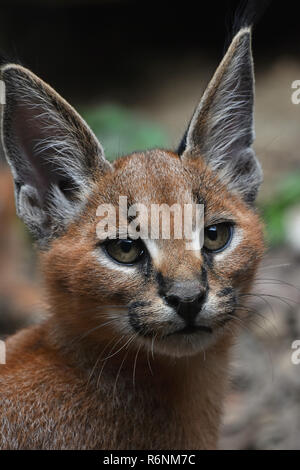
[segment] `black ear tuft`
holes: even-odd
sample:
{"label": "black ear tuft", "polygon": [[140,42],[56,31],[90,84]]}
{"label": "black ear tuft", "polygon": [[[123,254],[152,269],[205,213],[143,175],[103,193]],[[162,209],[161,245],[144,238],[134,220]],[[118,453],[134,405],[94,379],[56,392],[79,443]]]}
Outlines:
{"label": "black ear tuft", "polygon": [[13,64],[22,66],[22,64],[20,60],[15,56],[13,56],[4,52],[0,51],[0,67],[2,67],[9,64]]}
{"label": "black ear tuft", "polygon": [[228,39],[224,46],[225,48],[224,52],[226,51],[230,44],[233,38],[241,29],[246,28],[252,28],[258,23],[268,7],[271,4],[272,0],[242,0],[239,4],[235,11],[232,19],[230,19],[230,34],[228,35]]}

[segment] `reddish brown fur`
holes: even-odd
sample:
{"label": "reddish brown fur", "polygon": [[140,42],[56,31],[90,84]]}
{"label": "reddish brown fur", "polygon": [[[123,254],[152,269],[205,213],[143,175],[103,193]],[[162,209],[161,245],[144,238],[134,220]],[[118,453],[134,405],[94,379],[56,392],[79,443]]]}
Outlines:
{"label": "reddish brown fur", "polygon": [[[155,354],[151,365],[153,376],[148,367],[146,352],[141,351],[136,362],[135,382],[133,386],[133,371],[137,348],[132,347],[115,385],[115,380],[123,355],[122,351],[111,358],[99,377],[102,363],[94,365],[107,341],[115,335],[115,331],[108,326],[85,336],[86,332],[97,326],[99,321],[94,314],[95,305],[121,302],[118,296],[130,288],[131,296],[138,295],[141,288],[140,282],[110,277],[91,254],[95,246],[96,206],[107,198],[112,199],[105,188],[111,188],[113,177],[115,194],[124,194],[145,203],[153,187],[161,178],[163,194],[170,195],[170,203],[182,190],[184,185],[201,191],[201,195],[208,201],[206,216],[208,220],[226,209],[246,232],[245,241],[209,281],[218,284],[218,274],[222,274],[222,280],[232,278],[234,284],[243,284],[246,291],[263,249],[260,223],[257,216],[239,199],[230,195],[218,180],[204,167],[201,159],[184,165],[177,156],[159,151],[147,155],[139,154],[116,161],[114,173],[99,179],[84,215],[69,228],[65,235],[53,242],[49,251],[42,253],[41,258],[51,314],[46,324],[20,332],[8,341],[8,365],[1,368],[1,404],[8,423],[3,430],[1,448],[48,448],[159,449],[216,448],[223,396],[226,386],[229,350],[235,328],[231,326],[213,347],[206,351],[205,358],[202,353],[188,358],[175,359]],[[174,253],[170,239],[166,259],[161,268],[164,275],[189,277],[194,270],[199,270],[202,262],[181,250]],[[134,178],[133,168],[140,164],[144,167],[145,180]],[[163,196],[158,192],[157,203]]]}
{"label": "reddish brown fur", "polygon": [[[249,30],[242,30],[235,38],[208,90],[208,100],[195,115],[184,154],[180,157],[172,152],[156,150],[133,154],[118,160],[111,166],[103,159],[103,151],[79,116],[51,88],[25,69],[13,65],[2,68],[2,72],[8,84],[13,108],[16,98],[20,106],[7,112],[4,122],[6,153],[16,171],[20,171],[20,157],[11,127],[22,135],[32,162],[38,162],[42,151],[37,153],[23,125],[24,117],[33,114],[29,136],[40,130],[45,152],[48,174],[43,165],[34,168],[44,181],[58,186],[59,176],[53,170],[56,164],[68,174],[68,166],[74,162],[72,179],[81,178],[87,186],[81,211],[66,225],[59,226],[52,211],[31,190],[40,187],[40,181],[28,176],[28,167],[16,195],[20,214],[30,218],[30,206],[33,193],[40,218],[30,219],[29,225],[35,229],[45,212],[54,226],[56,237],[41,224],[41,231],[48,241],[40,255],[50,315],[43,324],[21,331],[7,341],[7,365],[1,366],[0,383],[0,448],[6,449],[216,449],[224,394],[226,389],[230,350],[240,324],[245,318],[242,295],[249,290],[263,251],[263,238],[260,220],[251,203],[261,180],[259,167],[250,149],[252,142],[251,116],[252,108],[252,77]],[[234,240],[224,251],[210,256],[206,250],[187,251],[184,239],[157,240],[154,252],[142,266],[121,268],[107,256],[97,237],[96,228],[100,218],[95,215],[99,204],[110,203],[117,206],[120,195],[128,197],[129,203],[181,205],[203,201],[205,208],[205,225],[209,226],[225,221],[234,224]],[[178,325],[179,317],[160,292],[160,278],[182,283],[193,280],[197,289],[204,283],[207,290],[204,305],[196,313],[208,323],[212,333],[181,334],[166,329],[174,324]],[[236,87],[233,75],[244,71],[245,84],[241,92],[250,101],[235,99],[232,105],[236,120],[231,120],[229,99]],[[226,132],[207,157],[200,149],[204,139],[220,137],[219,122]],[[225,100],[227,122],[220,121],[220,111],[217,106],[217,118],[213,118],[215,96]],[[223,172],[213,171],[209,161],[219,151]],[[61,123],[56,142],[50,141],[46,130]],[[142,326],[141,331],[134,327],[131,309]],[[45,127],[39,117],[41,109],[48,120]],[[230,143],[231,152],[224,157],[222,152]],[[205,124],[204,135],[196,122],[198,113],[200,127]],[[229,131],[229,142],[222,142]],[[240,116],[243,127],[237,130]],[[232,291],[231,298],[223,292]],[[219,89],[224,81],[225,91]],[[207,282],[203,280],[204,266]],[[239,139],[233,139],[236,131]],[[67,140],[67,151],[63,146]]]}

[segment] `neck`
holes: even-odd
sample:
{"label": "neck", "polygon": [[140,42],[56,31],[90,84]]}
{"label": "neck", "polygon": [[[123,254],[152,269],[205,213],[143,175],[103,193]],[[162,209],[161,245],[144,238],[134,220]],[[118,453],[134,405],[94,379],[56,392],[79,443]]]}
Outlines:
{"label": "neck", "polygon": [[58,339],[57,328],[51,331],[50,337],[53,344],[53,338],[68,361],[80,370],[89,394],[105,394],[108,407],[119,407],[119,413],[127,412],[134,421],[138,421],[143,415],[146,429],[152,429],[153,425],[159,428],[166,425],[165,419],[175,430],[172,436],[167,433],[164,442],[157,441],[157,428],[153,435],[147,437],[147,442],[157,442],[156,446],[163,448],[205,448],[215,448],[222,411],[222,405],[227,381],[228,359],[232,338],[224,338],[203,353],[188,357],[175,358],[159,354],[154,350],[148,350],[143,346],[135,348],[122,347],[122,341],[111,351],[113,343],[94,346],[85,341],[71,343],[70,338],[63,335]]}

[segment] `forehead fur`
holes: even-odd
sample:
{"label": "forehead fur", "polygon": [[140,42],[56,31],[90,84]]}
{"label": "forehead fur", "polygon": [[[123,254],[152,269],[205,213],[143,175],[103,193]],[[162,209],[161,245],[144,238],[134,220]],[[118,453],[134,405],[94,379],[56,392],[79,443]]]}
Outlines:
{"label": "forehead fur", "polygon": [[153,150],[141,153],[135,153],[127,157],[117,160],[114,165],[114,180],[120,195],[127,195],[131,203],[138,202],[146,204],[157,203],[191,202],[186,194],[191,192],[190,182],[187,180],[185,170],[181,160],[177,155],[171,152],[160,150]]}
{"label": "forehead fur", "polygon": [[118,204],[118,196],[127,196],[129,204],[142,203],[146,205],[166,203],[170,205],[176,203],[182,204],[193,203],[204,204],[205,213],[206,217],[213,219],[216,215],[240,218],[254,214],[254,209],[243,201],[240,197],[233,192],[229,191],[225,184],[220,180],[218,176],[202,158],[182,160],[178,155],[170,151],[156,149],[121,157],[113,163],[113,171],[105,175],[99,175],[92,197],[94,203],[108,202]]}

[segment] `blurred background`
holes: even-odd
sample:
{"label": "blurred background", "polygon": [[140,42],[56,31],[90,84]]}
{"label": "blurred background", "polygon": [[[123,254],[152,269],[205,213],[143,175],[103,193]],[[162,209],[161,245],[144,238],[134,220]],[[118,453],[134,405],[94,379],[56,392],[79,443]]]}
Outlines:
{"label": "blurred background", "polygon": [[[186,0],[178,5],[173,2],[114,0],[62,0],[30,1],[2,0],[0,8],[0,50],[10,59],[21,62],[50,84],[79,110],[101,141],[110,160],[131,151],[160,146],[175,149],[184,132],[193,110],[224,52],[224,44],[228,42],[237,1],[207,2]],[[226,402],[220,449],[300,449],[300,365],[291,364],[292,342],[300,338],[300,155],[300,104],[292,104],[292,83],[300,78],[300,3],[273,1],[254,31],[253,46],[256,75],[256,151],[264,167],[265,181],[258,202],[259,210],[266,223],[267,252],[254,286],[250,304],[253,311],[233,352],[230,392]],[[41,293],[41,283],[31,239],[23,224],[16,218],[11,177],[4,161],[0,155],[0,337],[4,337],[22,327],[40,319],[45,309]]]}

